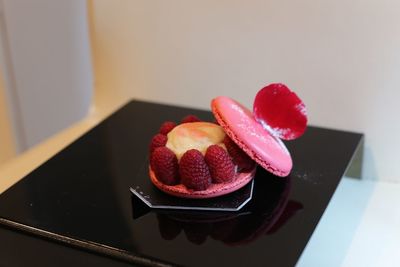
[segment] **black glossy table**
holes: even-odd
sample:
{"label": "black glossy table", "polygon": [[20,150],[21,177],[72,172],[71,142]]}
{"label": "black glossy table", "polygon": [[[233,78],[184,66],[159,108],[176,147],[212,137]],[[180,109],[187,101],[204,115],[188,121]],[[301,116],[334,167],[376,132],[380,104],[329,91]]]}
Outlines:
{"label": "black glossy table", "polygon": [[361,134],[310,127],[300,139],[286,143],[293,157],[294,167],[289,177],[284,179],[276,177],[259,168],[255,178],[253,199],[239,212],[201,212],[149,210],[129,192],[129,188],[137,178],[146,176],[147,154],[149,141],[164,120],[178,121],[187,114],[194,114],[205,120],[214,121],[210,112],[137,101],[132,101],[32,172],[0,196],[0,257],[6,266],[55,266],[83,265],[88,266],[125,266],[132,265],[165,266],[172,265],[195,266],[291,266],[295,265],[329,202],[339,182],[357,151],[361,151],[363,138]]}

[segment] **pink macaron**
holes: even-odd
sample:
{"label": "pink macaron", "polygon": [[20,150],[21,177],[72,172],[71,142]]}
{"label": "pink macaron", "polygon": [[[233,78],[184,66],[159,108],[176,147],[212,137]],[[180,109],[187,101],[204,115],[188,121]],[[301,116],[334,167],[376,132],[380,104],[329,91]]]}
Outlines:
{"label": "pink macaron", "polygon": [[252,113],[246,108],[231,98],[220,96],[212,100],[212,111],[218,122],[224,129],[227,135],[244,151],[256,162],[265,169],[278,176],[287,176],[291,170],[292,166],[292,160],[290,154],[280,139],[274,136],[264,129],[261,124],[255,120]]}
{"label": "pink macaron", "polygon": [[158,188],[168,194],[184,198],[211,198],[231,193],[243,187],[251,181],[255,174],[256,166],[251,159],[268,171],[277,176],[286,177],[290,172],[293,166],[291,155],[282,140],[292,140],[302,135],[306,129],[307,117],[304,104],[299,97],[283,84],[271,84],[261,89],[256,96],[253,107],[253,112],[229,97],[221,96],[214,98],[211,102],[211,109],[219,125],[203,122],[188,122],[192,125],[182,124],[175,127],[162,139],[157,141],[174,153],[179,161],[183,154],[194,146],[203,154],[209,145],[216,144],[223,146],[222,141],[226,135],[239,147],[237,151],[244,155],[250,164],[251,168],[244,168],[240,171],[236,170],[233,179],[226,182],[209,184],[206,189],[198,190],[191,189],[180,183],[169,185],[160,181],[150,166],[149,171],[151,182]]}
{"label": "pink macaron", "polygon": [[290,154],[285,145],[280,139],[291,140],[297,138],[303,134],[305,130],[307,121],[307,117],[304,104],[298,96],[283,84],[272,84],[265,87],[259,91],[255,98],[253,109],[254,113],[236,101],[228,97],[221,96],[212,100],[211,106],[213,114],[228,136],[244,151],[263,168],[278,176],[284,177],[288,175],[292,168],[292,159]]}
{"label": "pink macaron", "polygon": [[207,189],[198,191],[193,190],[188,188],[182,184],[174,185],[168,185],[164,184],[158,180],[154,172],[150,168],[149,172],[151,181],[157,188],[166,193],[170,195],[183,198],[198,199],[212,198],[228,194],[237,190],[243,187],[253,180],[256,169],[255,165],[254,168],[248,171],[244,172],[237,173],[232,181],[232,182],[225,183],[211,184]]}

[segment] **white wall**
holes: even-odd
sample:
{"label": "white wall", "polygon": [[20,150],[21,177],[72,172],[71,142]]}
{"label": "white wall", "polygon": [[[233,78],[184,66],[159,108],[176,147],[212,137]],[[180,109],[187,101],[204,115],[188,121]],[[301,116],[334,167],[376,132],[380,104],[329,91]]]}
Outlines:
{"label": "white wall", "polygon": [[17,151],[21,151],[36,144],[86,116],[92,100],[92,71],[87,20],[87,8],[86,1],[80,0],[37,0],[33,1],[19,0],[0,0],[2,55],[1,65],[4,76],[6,93],[11,121],[8,127],[13,129]]}
{"label": "white wall", "polygon": [[109,90],[114,97],[124,99],[132,97],[196,107],[209,108],[209,102],[215,95],[228,95],[251,107],[254,95],[264,85],[273,82],[284,82],[297,92],[306,102],[311,124],[366,133],[365,177],[372,179],[395,180],[400,182],[400,168],[398,152],[400,148],[400,106],[398,102],[400,95],[400,2],[388,0],[347,1],[343,0],[334,1],[244,0],[197,1],[173,0],[169,1],[97,0],[90,2],[92,17],[92,30],[96,87],[100,90]]}

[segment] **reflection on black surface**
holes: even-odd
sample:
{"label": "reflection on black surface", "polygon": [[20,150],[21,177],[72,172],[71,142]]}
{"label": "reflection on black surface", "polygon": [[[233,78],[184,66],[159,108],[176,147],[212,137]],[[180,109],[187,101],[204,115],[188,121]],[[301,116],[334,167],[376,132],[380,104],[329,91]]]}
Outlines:
{"label": "reflection on black surface", "polygon": [[[195,211],[189,211],[153,210],[156,216],[161,237],[165,240],[173,240],[183,232],[187,240],[195,244],[201,245],[209,238],[220,241],[228,245],[234,246],[248,244],[262,236],[272,234],[280,228],[297,212],[303,208],[302,204],[296,201],[288,199],[291,187],[291,179],[274,177],[261,170],[257,173],[253,198],[249,204],[240,212],[231,213]],[[137,203],[138,199],[133,199],[133,214],[136,219],[150,211],[150,209],[140,203]]]}

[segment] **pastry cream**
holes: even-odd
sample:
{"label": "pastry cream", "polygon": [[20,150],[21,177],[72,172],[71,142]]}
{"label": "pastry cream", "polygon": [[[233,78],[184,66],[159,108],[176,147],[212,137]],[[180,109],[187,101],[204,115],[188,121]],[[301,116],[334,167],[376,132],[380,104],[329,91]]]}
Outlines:
{"label": "pastry cream", "polygon": [[192,149],[197,149],[204,155],[207,149],[210,145],[219,144],[223,147],[223,142],[225,135],[224,129],[218,125],[213,123],[203,122],[194,122],[192,123],[187,123],[181,124],[175,127],[172,131],[168,133],[168,141],[166,147],[172,150],[176,155],[179,160],[186,151]]}

